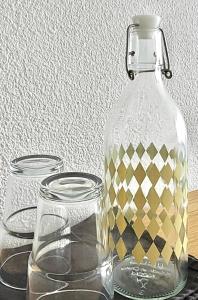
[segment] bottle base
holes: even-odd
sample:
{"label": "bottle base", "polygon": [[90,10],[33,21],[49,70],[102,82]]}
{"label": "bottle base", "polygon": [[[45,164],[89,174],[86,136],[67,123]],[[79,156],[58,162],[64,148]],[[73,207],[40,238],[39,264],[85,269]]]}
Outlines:
{"label": "bottle base", "polygon": [[143,299],[156,300],[162,300],[167,299],[176,295],[183,289],[186,283],[186,280],[179,280],[179,276],[175,276],[174,269],[175,271],[175,265],[171,262],[167,267],[162,260],[157,262],[156,266],[152,266],[148,261],[146,257],[140,265],[136,263],[133,257],[129,257],[124,260],[120,262],[117,262],[114,268],[114,287],[116,292],[128,298],[138,300]]}

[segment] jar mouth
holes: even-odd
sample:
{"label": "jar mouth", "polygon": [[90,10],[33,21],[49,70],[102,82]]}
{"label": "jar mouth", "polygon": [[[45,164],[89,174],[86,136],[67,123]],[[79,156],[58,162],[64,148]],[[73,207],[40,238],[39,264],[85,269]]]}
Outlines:
{"label": "jar mouth", "polygon": [[102,194],[103,188],[102,180],[98,177],[92,174],[80,172],[67,172],[53,175],[43,180],[41,184],[40,193],[42,197],[47,200],[56,201],[63,201],[68,203],[73,204],[85,201],[96,199]]}
{"label": "jar mouth", "polygon": [[32,177],[39,176],[47,176],[51,174],[53,174],[60,173],[63,168],[63,162],[61,158],[57,156],[51,155],[40,154],[36,155],[33,155],[23,156],[15,159],[11,161],[10,165],[11,173],[14,174],[22,176]]}

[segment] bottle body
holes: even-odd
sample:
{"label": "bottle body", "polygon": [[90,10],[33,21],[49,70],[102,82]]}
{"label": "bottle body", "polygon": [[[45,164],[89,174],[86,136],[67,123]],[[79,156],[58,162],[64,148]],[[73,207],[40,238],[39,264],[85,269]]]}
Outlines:
{"label": "bottle body", "polygon": [[109,243],[114,255],[114,282],[116,291],[128,297],[139,299],[145,298],[150,299],[165,299],[178,293],[185,284],[187,276],[187,167],[186,132],[185,125],[180,112],[170,98],[163,85],[159,70],[151,73],[147,72],[138,75],[134,82],[130,81],[129,85],[124,93],[118,106],[112,113],[106,126],[105,149],[105,188],[106,192],[105,203],[108,208]]}

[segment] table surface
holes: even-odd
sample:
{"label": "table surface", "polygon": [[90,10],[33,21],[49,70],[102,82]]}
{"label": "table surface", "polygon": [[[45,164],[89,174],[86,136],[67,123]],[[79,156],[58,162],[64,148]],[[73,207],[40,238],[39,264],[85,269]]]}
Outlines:
{"label": "table surface", "polygon": [[[189,202],[189,210],[188,228],[189,246],[188,250],[189,254],[190,254],[198,258],[198,190],[196,191],[190,192],[188,196]],[[25,294],[13,289],[10,289],[0,284],[0,300],[24,300],[26,299]],[[115,294],[115,300],[123,300],[127,298],[125,298],[117,294]],[[196,298],[192,298],[194,299],[198,299],[197,296]],[[188,299],[190,298],[186,298],[184,299]]]}
{"label": "table surface", "polygon": [[197,190],[189,193],[188,197],[189,201],[189,205],[188,212],[189,210],[188,227],[188,236],[189,240],[188,253],[198,258],[198,190]]}

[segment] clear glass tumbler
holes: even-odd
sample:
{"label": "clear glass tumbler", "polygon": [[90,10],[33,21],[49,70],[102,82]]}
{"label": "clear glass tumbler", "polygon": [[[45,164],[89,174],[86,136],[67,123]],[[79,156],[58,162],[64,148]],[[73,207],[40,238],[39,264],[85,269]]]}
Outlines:
{"label": "clear glass tumbler", "polygon": [[29,258],[28,271],[28,300],[45,299],[57,299],[78,300],[87,299],[88,295],[92,295],[90,299],[101,299],[109,300],[113,298],[112,265],[112,258],[109,250],[107,241],[108,235],[106,231],[108,227],[103,225],[104,221],[102,204],[104,203],[103,198],[103,187],[101,179],[93,175],[85,173],[64,173],[52,176],[42,181],[40,192],[41,196],[38,201],[37,220],[33,245],[32,252]]}
{"label": "clear glass tumbler", "polygon": [[32,242],[36,220],[36,213],[40,183],[45,178],[53,174],[60,173],[63,168],[63,164],[62,159],[56,156],[46,155],[32,155],[18,158],[13,160],[10,165],[11,173],[8,179],[7,186],[7,190],[3,218],[1,226],[0,239],[0,280],[3,284],[16,289],[25,290],[27,283],[27,264],[29,255],[32,248]]}

